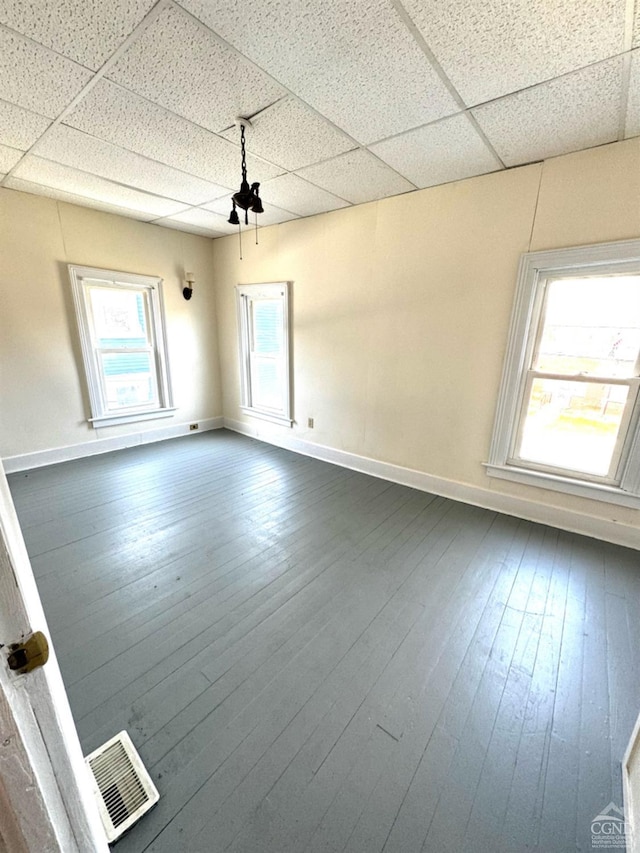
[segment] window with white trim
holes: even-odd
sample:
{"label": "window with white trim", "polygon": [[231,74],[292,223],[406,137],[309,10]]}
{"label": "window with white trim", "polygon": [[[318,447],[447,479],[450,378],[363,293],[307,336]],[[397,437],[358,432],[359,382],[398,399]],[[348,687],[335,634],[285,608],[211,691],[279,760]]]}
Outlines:
{"label": "window with white trim", "polygon": [[164,328],[164,315],[161,278],[69,265],[69,270],[91,407],[90,423],[98,427],[168,416],[176,410],[172,408]]}
{"label": "window with white trim", "polygon": [[490,475],[626,505],[640,506],[640,240],[525,254],[522,259],[489,461],[486,469]]}
{"label": "window with white trim", "polygon": [[239,338],[239,348],[241,383],[241,408],[248,414],[291,426],[291,388],[289,342],[289,286],[287,282],[241,285],[236,286]]}

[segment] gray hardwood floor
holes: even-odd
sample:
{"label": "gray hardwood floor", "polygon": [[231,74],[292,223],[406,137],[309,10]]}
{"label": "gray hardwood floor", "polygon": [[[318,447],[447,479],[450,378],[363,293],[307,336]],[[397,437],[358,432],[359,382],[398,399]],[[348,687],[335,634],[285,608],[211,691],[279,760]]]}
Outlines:
{"label": "gray hardwood floor", "polygon": [[128,730],[162,795],[159,804],[114,848],[120,853],[176,853],[333,851],[402,853],[592,850],[591,820],[612,801],[622,806],[620,761],[640,707],[639,553],[405,488],[220,431],[11,475],[10,482],[83,746],[87,753],[123,728]]}

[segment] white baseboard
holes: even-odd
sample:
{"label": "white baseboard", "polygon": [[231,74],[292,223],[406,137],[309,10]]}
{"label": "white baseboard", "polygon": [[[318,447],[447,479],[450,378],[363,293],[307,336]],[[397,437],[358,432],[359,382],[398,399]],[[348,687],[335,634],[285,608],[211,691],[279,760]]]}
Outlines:
{"label": "white baseboard", "polygon": [[187,435],[196,435],[200,432],[222,428],[224,425],[222,417],[197,420],[199,427],[197,431],[191,431],[188,423],[174,424],[161,428],[106,438],[97,438],[87,442],[2,458],[5,473],[10,473],[27,470],[61,462],[90,456]]}
{"label": "white baseboard", "polygon": [[426,473],[310,442],[271,428],[266,424],[248,424],[224,417],[224,427],[231,430],[295,452],[396,483],[509,515],[640,550],[640,530],[634,526],[599,518],[589,515],[512,496],[430,475]]}

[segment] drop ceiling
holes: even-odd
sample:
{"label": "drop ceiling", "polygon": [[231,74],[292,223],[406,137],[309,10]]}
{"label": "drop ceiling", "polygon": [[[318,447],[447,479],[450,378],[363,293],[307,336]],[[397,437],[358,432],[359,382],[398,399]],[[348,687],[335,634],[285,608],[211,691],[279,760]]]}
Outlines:
{"label": "drop ceiling", "polygon": [[47,196],[215,238],[235,231],[226,221],[241,176],[236,115],[252,118],[247,140],[249,180],[260,182],[265,208],[262,224],[275,224],[640,135],[640,0],[308,0],[0,0],[0,174],[2,186]]}

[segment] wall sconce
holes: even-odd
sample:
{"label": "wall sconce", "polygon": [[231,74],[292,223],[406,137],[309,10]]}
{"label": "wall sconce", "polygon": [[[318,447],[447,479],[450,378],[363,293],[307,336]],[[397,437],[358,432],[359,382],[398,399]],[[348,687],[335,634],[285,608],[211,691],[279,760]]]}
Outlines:
{"label": "wall sconce", "polygon": [[193,292],[193,286],[195,279],[193,272],[185,272],[185,280],[186,286],[182,289],[183,296],[186,300],[190,300],[192,296]]}

